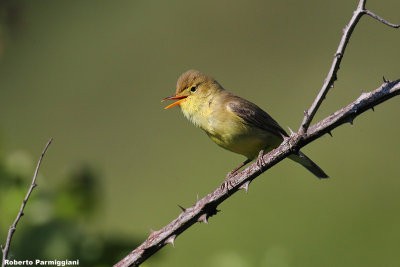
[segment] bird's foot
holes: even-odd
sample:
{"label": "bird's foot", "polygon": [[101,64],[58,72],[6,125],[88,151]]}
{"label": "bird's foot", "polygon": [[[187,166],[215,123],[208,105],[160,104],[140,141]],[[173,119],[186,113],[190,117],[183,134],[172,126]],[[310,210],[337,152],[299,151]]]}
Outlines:
{"label": "bird's foot", "polygon": [[226,192],[227,194],[228,192],[230,190],[228,189],[233,187],[231,179],[234,175],[236,175],[239,170],[244,166],[248,164],[248,163],[252,161],[249,159],[247,159],[238,166],[227,174],[225,179],[223,183],[222,183],[220,187],[223,191],[225,188]]}
{"label": "bird's foot", "polygon": [[256,162],[259,168],[263,168],[262,167],[265,163],[265,162],[263,158],[264,154],[264,150],[261,150],[258,155],[257,160],[256,158]]}
{"label": "bird's foot", "polygon": [[220,185],[221,190],[226,190],[226,194],[227,193],[229,192],[229,188],[232,187],[231,181],[230,180],[237,172],[237,170],[234,170],[230,172],[226,175],[226,177],[224,181],[221,185],[221,187]]}
{"label": "bird's foot", "polygon": [[292,137],[296,137],[296,135],[298,138],[298,135],[295,134],[297,133],[291,133],[291,136],[281,136],[283,137],[283,141],[282,144],[285,145],[289,146],[289,149],[294,152],[296,153],[297,152],[293,150],[294,146],[294,142]]}
{"label": "bird's foot", "polygon": [[283,136],[283,140],[282,144],[288,144],[289,146],[290,147],[291,147],[290,140],[291,139],[287,136]]}
{"label": "bird's foot", "polygon": [[231,185],[229,180],[226,180],[221,184],[220,189],[225,191],[225,194],[228,194],[229,190],[230,189],[228,188],[233,186]]}

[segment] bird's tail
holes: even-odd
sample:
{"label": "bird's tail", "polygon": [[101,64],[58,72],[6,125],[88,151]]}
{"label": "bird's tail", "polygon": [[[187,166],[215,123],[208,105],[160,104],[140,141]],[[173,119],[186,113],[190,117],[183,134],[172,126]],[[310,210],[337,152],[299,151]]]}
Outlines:
{"label": "bird's tail", "polygon": [[303,166],[317,177],[320,178],[329,178],[329,176],[317,165],[309,158],[306,155],[299,151],[298,154],[293,154],[289,156],[290,159],[302,165]]}

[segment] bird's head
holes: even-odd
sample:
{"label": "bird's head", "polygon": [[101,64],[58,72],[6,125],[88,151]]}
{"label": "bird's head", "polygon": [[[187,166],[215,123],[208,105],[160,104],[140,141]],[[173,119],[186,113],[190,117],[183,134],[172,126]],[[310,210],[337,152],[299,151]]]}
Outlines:
{"label": "bird's head", "polygon": [[177,83],[175,95],[163,99],[162,101],[168,100],[172,100],[177,99],[177,101],[164,108],[167,109],[179,105],[183,109],[194,109],[203,105],[209,98],[218,93],[218,91],[223,90],[221,86],[212,78],[198,71],[194,70],[189,70],[181,75],[178,80]]}

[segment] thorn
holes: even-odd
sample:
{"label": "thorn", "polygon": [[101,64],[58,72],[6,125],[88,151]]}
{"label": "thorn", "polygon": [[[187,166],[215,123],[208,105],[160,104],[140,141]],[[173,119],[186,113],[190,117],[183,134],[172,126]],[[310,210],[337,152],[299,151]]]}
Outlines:
{"label": "thorn", "polygon": [[153,237],[157,232],[158,231],[156,231],[151,228],[150,227],[150,232],[149,239]]}
{"label": "thorn", "polygon": [[180,209],[184,212],[187,210],[185,208],[178,204],[177,204]]}
{"label": "thorn", "polygon": [[371,106],[371,110],[374,112],[375,111],[373,106],[372,108]]}
{"label": "thorn", "polygon": [[239,188],[240,190],[243,189],[245,190],[246,194],[248,193],[248,189],[249,187],[250,181],[246,181],[246,182],[242,184]]}
{"label": "thorn", "polygon": [[365,98],[369,96],[369,93],[362,90],[361,91],[361,95],[359,99],[361,98]]}
{"label": "thorn", "polygon": [[[342,57],[342,53],[335,53],[335,57],[339,59],[340,58]],[[336,79],[335,78],[335,80],[336,80]]]}
{"label": "thorn", "polygon": [[384,83],[388,83],[392,81],[388,80],[383,76],[383,81]]}
{"label": "thorn", "polygon": [[328,131],[328,133],[332,138],[333,136],[331,132],[332,131]]}
{"label": "thorn", "polygon": [[309,116],[308,111],[309,110],[304,110],[304,114],[307,118]]}
{"label": "thorn", "polygon": [[353,126],[353,122],[354,118],[350,118],[348,122],[349,122],[351,126]]}
{"label": "thorn", "polygon": [[294,134],[293,130],[289,127],[288,128],[290,132],[290,134]]}
{"label": "thorn", "polygon": [[197,203],[199,200],[199,194],[197,192]]}
{"label": "thorn", "polygon": [[172,244],[172,245],[175,249],[174,243],[176,236],[177,235],[172,235],[167,239],[165,240],[165,244],[169,244],[168,243]]}
{"label": "thorn", "polygon": [[199,222],[203,222],[207,224],[208,224],[208,218],[207,213],[202,214],[200,217],[199,217],[197,221]]}

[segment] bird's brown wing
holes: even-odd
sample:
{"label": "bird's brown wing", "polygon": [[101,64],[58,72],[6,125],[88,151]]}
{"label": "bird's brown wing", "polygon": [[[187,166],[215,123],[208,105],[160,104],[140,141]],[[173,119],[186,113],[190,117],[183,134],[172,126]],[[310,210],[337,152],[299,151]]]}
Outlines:
{"label": "bird's brown wing", "polygon": [[274,119],[263,110],[256,105],[244,99],[237,97],[239,96],[235,96],[230,99],[228,105],[229,109],[239,117],[247,124],[261,129],[269,132],[276,135],[281,136],[288,136],[286,132],[282,128]]}

